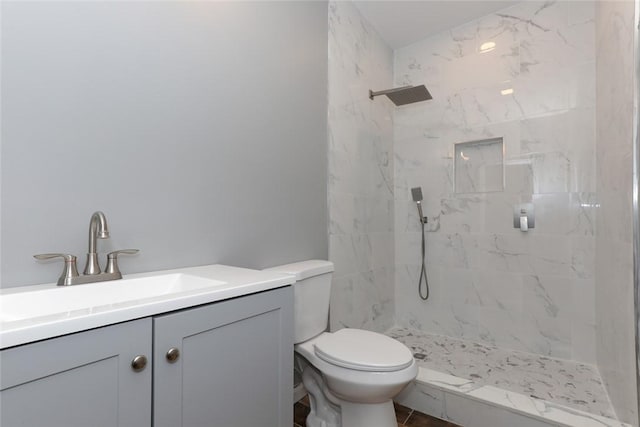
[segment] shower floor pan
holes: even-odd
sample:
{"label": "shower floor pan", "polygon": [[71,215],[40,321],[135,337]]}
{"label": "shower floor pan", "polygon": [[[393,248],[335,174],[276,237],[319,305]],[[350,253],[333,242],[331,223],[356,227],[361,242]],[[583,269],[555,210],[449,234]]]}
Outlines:
{"label": "shower floor pan", "polygon": [[404,328],[393,328],[385,333],[401,341],[411,349],[419,366],[418,378],[396,399],[400,403],[428,414],[468,427],[532,427],[555,426],[596,427],[631,426],[617,421],[597,369],[590,365],[505,349]]}

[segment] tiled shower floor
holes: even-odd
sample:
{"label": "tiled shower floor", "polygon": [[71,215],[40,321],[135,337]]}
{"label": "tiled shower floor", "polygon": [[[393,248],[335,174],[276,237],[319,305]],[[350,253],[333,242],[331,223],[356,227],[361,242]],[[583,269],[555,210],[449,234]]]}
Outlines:
{"label": "tiled shower floor", "polygon": [[488,385],[534,397],[598,415],[611,418],[615,416],[597,370],[591,365],[509,350],[408,329],[396,328],[387,331],[388,335],[401,341],[412,350],[419,366],[474,381],[479,386]]}

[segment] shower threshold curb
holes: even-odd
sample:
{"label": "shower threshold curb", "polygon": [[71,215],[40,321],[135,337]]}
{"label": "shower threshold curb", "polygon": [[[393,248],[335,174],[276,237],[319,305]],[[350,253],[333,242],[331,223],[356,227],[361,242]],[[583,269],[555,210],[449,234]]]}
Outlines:
{"label": "shower threshold curb", "polygon": [[396,399],[399,403],[436,417],[469,427],[517,426],[522,427],[564,426],[569,427],[633,427],[617,420],[593,414],[541,399],[487,385],[478,384],[473,381],[425,368],[419,367],[418,377]]}

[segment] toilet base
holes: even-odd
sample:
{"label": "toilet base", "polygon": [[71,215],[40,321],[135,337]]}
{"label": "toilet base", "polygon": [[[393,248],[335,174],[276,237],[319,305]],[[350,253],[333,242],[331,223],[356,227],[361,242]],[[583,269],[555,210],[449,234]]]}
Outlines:
{"label": "toilet base", "polygon": [[397,427],[395,412],[392,399],[384,403],[368,404],[355,403],[344,401],[341,402],[342,427]]}
{"label": "toilet base", "polygon": [[357,403],[339,399],[330,392],[323,381],[322,376],[313,366],[308,366],[304,369],[303,376],[304,387],[309,391],[310,405],[310,412],[306,420],[306,427],[397,427],[395,412],[392,399],[381,403]]}

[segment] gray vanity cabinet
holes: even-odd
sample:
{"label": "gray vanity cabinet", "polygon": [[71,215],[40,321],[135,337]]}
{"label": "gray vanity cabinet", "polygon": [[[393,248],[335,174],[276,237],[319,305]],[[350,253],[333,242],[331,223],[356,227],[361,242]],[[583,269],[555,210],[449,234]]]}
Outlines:
{"label": "gray vanity cabinet", "polygon": [[[252,426],[288,427],[292,425],[293,390],[293,294],[291,286],[277,289],[50,339],[6,349],[0,352],[0,426],[5,427],[246,427]],[[137,356],[146,356],[147,362],[145,368],[135,372],[132,363]]]}
{"label": "gray vanity cabinet", "polygon": [[149,426],[151,422],[151,392],[152,371],[150,361],[141,372],[134,372],[131,366],[132,360],[139,355],[151,356],[152,336],[152,321],[147,318],[37,342],[3,350],[0,355],[0,426],[7,427],[21,426],[28,427],[99,427],[132,427]]}
{"label": "gray vanity cabinet", "polygon": [[293,296],[291,286],[275,290],[154,317],[154,427],[247,427],[251,426],[288,427],[292,425],[293,343]]}

